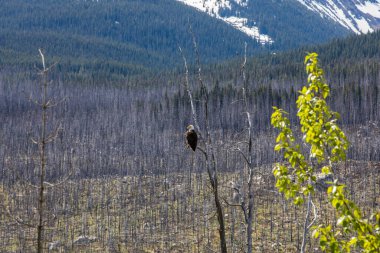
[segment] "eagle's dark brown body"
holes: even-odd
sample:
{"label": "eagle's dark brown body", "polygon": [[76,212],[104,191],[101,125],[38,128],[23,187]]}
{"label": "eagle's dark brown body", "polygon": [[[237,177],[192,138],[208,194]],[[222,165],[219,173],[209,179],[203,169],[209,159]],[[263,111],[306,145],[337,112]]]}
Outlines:
{"label": "eagle's dark brown body", "polygon": [[186,137],[187,143],[191,148],[194,152],[196,150],[198,138],[197,133],[195,131],[193,126],[191,125],[187,127]]}

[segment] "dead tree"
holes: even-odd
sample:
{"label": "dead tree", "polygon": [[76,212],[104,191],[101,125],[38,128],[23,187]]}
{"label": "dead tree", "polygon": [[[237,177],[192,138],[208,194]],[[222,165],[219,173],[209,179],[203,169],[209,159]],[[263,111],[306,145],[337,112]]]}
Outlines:
{"label": "dead tree", "polygon": [[[239,203],[230,203],[226,201],[228,205],[237,207],[241,208],[244,216],[244,220],[246,224],[246,240],[247,252],[251,253],[253,249],[252,240],[252,233],[253,229],[252,226],[254,214],[254,193],[253,188],[254,176],[255,172],[253,166],[253,147],[252,126],[251,115],[248,108],[248,100],[246,92],[246,77],[245,70],[247,58],[246,59],[247,44],[245,44],[245,49],[244,60],[241,67],[241,71],[243,78],[243,84],[242,93],[244,105],[244,114],[246,115],[247,127],[247,137],[246,141],[241,142],[236,145],[232,150],[239,153],[243,158],[245,162],[244,172],[248,174],[248,180],[245,182],[247,187],[247,193],[241,190],[246,187],[233,187],[234,194],[238,196],[237,201]],[[241,144],[246,148],[240,148]],[[248,199],[248,204],[247,201],[247,197]]]}
{"label": "dead tree", "polygon": [[205,126],[205,132],[203,132],[199,125],[197,116],[194,104],[193,99],[192,93],[189,86],[189,79],[188,68],[186,58],[183,53],[181,48],[179,48],[183,58],[186,73],[185,74],[185,82],[184,86],[189,97],[194,124],[200,138],[205,140],[205,150],[198,148],[203,154],[205,158],[206,162],[206,166],[210,184],[211,185],[214,199],[219,227],[220,247],[222,253],[227,253],[226,233],[222,202],[219,194],[218,173],[217,161],[216,159],[214,146],[209,123],[209,111],[208,107],[209,101],[209,96],[207,88],[202,79],[200,62],[197,44],[194,36],[190,29],[192,35],[194,48],[196,53],[196,58],[198,70],[198,82],[200,90],[201,90],[204,114]]}
{"label": "dead tree", "polygon": [[[245,202],[241,203],[247,227],[247,252],[250,253],[252,252],[252,225],[254,210],[254,203],[253,182],[254,172],[253,168],[252,149],[253,142],[252,139],[252,127],[251,114],[249,114],[247,97],[245,88],[243,88],[243,92],[244,106],[245,112],[247,119],[247,131],[248,129],[247,144],[248,146],[246,156],[245,154],[244,158],[246,162],[246,167],[248,170],[248,204],[247,208]],[[247,44],[245,44],[245,55],[243,65],[242,64],[243,83],[244,87],[246,84],[246,78],[245,74],[246,56]]]}
{"label": "dead tree", "polygon": [[34,143],[38,145],[40,166],[39,175],[38,198],[38,208],[37,206],[38,214],[37,237],[37,253],[43,253],[44,229],[44,220],[45,202],[44,185],[46,173],[47,158],[46,155],[46,147],[47,143],[52,141],[56,133],[52,134],[47,134],[47,112],[48,108],[52,106],[50,101],[47,97],[47,88],[48,84],[47,75],[50,68],[46,68],[44,56],[40,48],[39,52],[41,57],[43,68],[40,73],[42,76],[42,97],[40,102],[35,102],[41,109],[41,132],[38,140],[35,140]]}
{"label": "dead tree", "polygon": [[37,139],[32,139],[33,143],[38,146],[39,162],[38,183],[37,187],[38,191],[38,200],[37,211],[38,215],[37,230],[37,252],[40,253],[44,252],[44,248],[45,218],[46,201],[45,192],[46,188],[57,187],[55,186],[61,185],[73,174],[73,168],[71,162],[70,165],[69,172],[64,179],[53,184],[46,181],[46,175],[48,163],[47,145],[56,139],[61,129],[60,123],[50,131],[48,129],[48,110],[63,101],[54,101],[48,97],[48,74],[50,70],[54,65],[46,68],[45,58],[41,49],[39,49],[42,65],[42,70],[39,72],[42,77],[41,97],[40,100],[32,100],[41,110],[40,132]]}

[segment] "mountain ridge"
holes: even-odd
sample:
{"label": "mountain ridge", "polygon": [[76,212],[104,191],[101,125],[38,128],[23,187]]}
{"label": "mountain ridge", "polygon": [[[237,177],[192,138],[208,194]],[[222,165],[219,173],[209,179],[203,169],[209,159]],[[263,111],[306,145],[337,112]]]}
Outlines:
{"label": "mountain ridge", "polygon": [[[373,32],[376,28],[380,26],[380,0],[342,0],[338,1],[328,0],[296,0],[287,2],[296,4],[296,1],[309,11],[315,13],[324,19],[329,19],[346,29],[357,34],[364,33]],[[220,19],[257,40],[262,44],[273,43],[273,39],[267,34],[262,32],[256,24],[260,20],[255,20],[248,15],[243,14],[249,12],[256,12],[252,0],[176,0],[195,8],[200,11],[204,12],[215,18]]]}
{"label": "mountain ridge", "polygon": [[[49,0],[3,0],[0,12],[0,66],[23,64],[34,66],[38,60],[37,48],[43,48],[50,57],[60,62],[70,70],[79,72],[87,65],[103,71],[98,72],[105,74],[109,71],[115,71],[105,67],[110,62],[117,63],[115,69],[123,75],[148,71],[157,71],[179,67],[182,63],[182,58],[178,50],[180,46],[191,64],[195,60],[191,32],[198,43],[198,50],[203,62],[207,64],[235,58],[243,54],[245,42],[249,49],[248,56],[266,53],[273,53],[308,45],[324,43],[333,39],[350,35],[348,30],[326,19],[321,18],[319,14],[307,10],[302,4],[295,0],[282,1],[252,0],[220,0],[223,5],[213,17],[184,3],[185,0],[102,0],[95,1],[71,0],[60,2]],[[246,24],[252,35],[245,34],[242,24]],[[233,22],[241,28],[240,30],[225,21]],[[252,36],[259,31],[258,37]]]}
{"label": "mountain ridge", "polygon": [[312,11],[317,13],[323,17],[327,17],[333,20],[341,25],[357,34],[364,33],[372,32],[377,29],[380,25],[380,0],[342,0],[338,1],[324,0],[297,0],[307,8]]}

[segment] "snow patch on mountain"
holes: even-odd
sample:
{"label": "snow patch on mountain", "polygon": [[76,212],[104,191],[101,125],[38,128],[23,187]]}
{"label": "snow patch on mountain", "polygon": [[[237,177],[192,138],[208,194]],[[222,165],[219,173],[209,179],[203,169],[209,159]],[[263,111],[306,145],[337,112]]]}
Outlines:
{"label": "snow patch on mountain", "polygon": [[[254,21],[241,16],[241,12],[237,10],[234,12],[234,6],[238,6],[240,8],[247,8],[248,0],[177,0],[187,5],[195,8],[201,11],[206,13],[211,16],[216,18],[222,20],[235,28],[255,39],[262,44],[270,44],[274,41],[267,35],[261,34],[258,27],[251,25]],[[227,13],[233,13],[235,15],[225,14]],[[229,12],[222,12],[226,10]]]}
{"label": "snow patch on mountain", "polygon": [[373,1],[365,0],[297,0],[307,8],[312,11],[318,13],[323,18],[327,17],[337,22],[348,29],[358,34],[363,33],[373,32],[375,30],[373,28],[378,21],[373,19],[380,18],[380,0]]}
{"label": "snow patch on mountain", "polygon": [[356,7],[363,13],[371,15],[372,17],[380,19],[380,2],[373,2],[367,1],[365,2],[360,4],[356,4]]}

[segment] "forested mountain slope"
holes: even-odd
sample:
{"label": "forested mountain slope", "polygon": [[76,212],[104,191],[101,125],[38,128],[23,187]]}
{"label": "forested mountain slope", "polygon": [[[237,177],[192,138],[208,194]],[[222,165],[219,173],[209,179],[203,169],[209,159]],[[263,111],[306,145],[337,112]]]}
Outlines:
{"label": "forested mountain slope", "polygon": [[[191,24],[195,36],[203,39],[199,44],[202,55],[209,61],[213,61],[230,58],[241,52],[241,46],[246,40],[254,49],[259,50],[257,43],[244,34],[231,28],[227,25],[208,16],[186,7],[179,3],[167,0],[157,1],[140,0],[114,1],[50,1],[46,0],[36,1],[11,0],[13,1],[1,1],[0,18],[0,48],[2,52],[1,57],[4,63],[15,64],[26,64],[33,62],[38,48],[42,48],[51,56],[58,60],[63,65],[67,64],[73,68],[81,66],[85,68],[93,68],[95,73],[99,68],[113,69],[127,73],[131,71],[139,72],[140,68],[145,69],[170,68],[178,64],[181,59],[178,49],[179,45],[187,52],[192,46],[192,39],[188,29]],[[114,66],[108,68],[107,64]]]}
{"label": "forested mountain slope", "polygon": [[256,25],[261,32],[270,35],[274,41],[269,44],[264,44],[220,20],[215,19],[175,0],[119,0],[85,1],[69,0],[65,1],[37,0],[26,1],[20,0],[1,0],[0,19],[0,66],[15,66],[34,67],[37,49],[42,47],[49,56],[59,63],[60,68],[67,73],[95,75],[124,76],[128,74],[177,67],[183,63],[177,47],[182,46],[186,55],[193,55],[191,34],[189,30],[190,24],[198,43],[199,51],[205,64],[233,58],[242,55],[244,43],[248,43],[250,56],[260,52],[295,48],[301,45],[325,42],[331,38],[344,36],[349,32],[323,19],[317,15],[308,11],[299,4],[295,6],[286,1],[265,1],[250,3],[256,12],[248,14],[259,20]]}
{"label": "forested mountain slope", "polygon": [[[350,72],[357,67],[367,68],[366,60],[376,63],[380,57],[380,31],[376,32],[359,36],[353,35],[343,39],[336,39],[326,44],[301,47],[297,49],[275,54],[265,54],[248,58],[248,65],[247,70],[250,74],[250,78],[256,83],[262,83],[266,80],[272,80],[276,81],[287,80],[299,80],[303,79],[304,71],[303,59],[306,53],[314,51],[320,53],[321,63],[328,66],[327,71],[328,77],[334,78],[334,76],[330,71],[330,67],[346,69]],[[239,67],[241,59],[236,61],[227,61],[220,64],[210,65],[207,71],[211,73],[215,76],[221,75],[219,80],[227,80],[231,79],[224,76],[232,66]]]}
{"label": "forested mountain slope", "polygon": [[[324,42],[330,38],[344,35],[351,31],[348,27],[344,27],[331,18],[326,18],[317,10],[312,12],[309,7],[314,1],[307,2],[291,0],[279,1],[255,0],[177,0],[208,14],[214,18],[222,20],[233,27],[245,33],[266,45],[271,44],[271,49],[287,49],[292,48],[309,43],[319,43]],[[341,9],[337,8],[332,10],[329,9],[329,13],[338,15]],[[339,7],[343,9],[344,5]]]}

